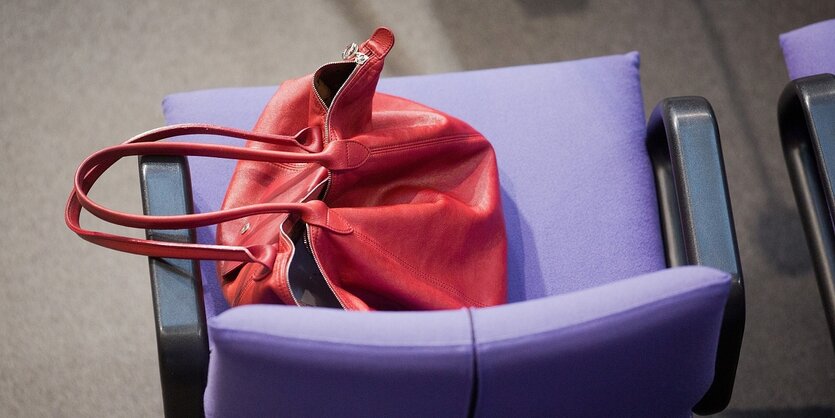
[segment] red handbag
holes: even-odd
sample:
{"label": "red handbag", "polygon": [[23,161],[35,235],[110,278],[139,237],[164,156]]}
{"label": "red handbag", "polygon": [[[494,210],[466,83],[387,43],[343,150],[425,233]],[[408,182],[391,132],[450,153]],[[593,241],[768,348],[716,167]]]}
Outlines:
{"label": "red handbag", "polygon": [[[347,48],[341,61],[323,65],[314,74],[284,82],[265,108],[252,132],[205,125],[175,125],[146,132],[124,143],[93,154],[80,165],[66,209],[67,225],[85,240],[113,249],[156,257],[220,260],[218,266],[223,291],[230,304],[275,303],[339,307],[358,310],[439,309],[494,305],[506,302],[506,241],[495,155],[490,143],[469,125],[451,116],[406,99],[374,92],[386,57],[395,40],[390,30],[381,27],[364,43]],[[239,159],[220,211],[180,216],[147,216],[119,213],[96,204],[86,194],[105,170],[122,157],[134,155],[204,156]],[[135,239],[81,229],[78,218],[82,207],[101,219],[124,226],[152,229],[179,229],[218,224],[217,245],[187,244]],[[185,134],[227,135],[248,140],[245,147],[155,141]]]}

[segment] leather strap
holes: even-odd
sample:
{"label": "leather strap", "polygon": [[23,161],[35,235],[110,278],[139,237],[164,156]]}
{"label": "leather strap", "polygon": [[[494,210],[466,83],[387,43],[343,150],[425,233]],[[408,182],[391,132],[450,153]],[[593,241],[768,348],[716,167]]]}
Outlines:
{"label": "leather strap", "polygon": [[[80,225],[80,215],[82,207],[101,220],[128,227],[151,229],[182,229],[210,225],[264,213],[294,213],[306,222],[342,234],[351,232],[350,226],[339,216],[329,213],[328,207],[322,202],[258,204],[208,213],[170,216],[150,216],[124,213],[109,209],[92,201],[87,194],[97,179],[111,166],[120,159],[127,156],[152,155],[197,156],[272,162],[318,163],[329,169],[348,169],[363,163],[370,154],[367,148],[354,141],[335,141],[320,151],[315,148],[321,144],[321,129],[317,127],[306,128],[293,136],[266,134],[203,124],[183,124],[165,127],[145,132],[119,145],[106,148],[93,154],[82,163],[76,173],[74,188],[69,197],[65,212],[65,220],[70,229],[87,241],[115,250],[154,257],[255,262],[265,267],[261,275],[269,274],[275,261],[276,251],[271,245],[256,245],[247,247],[178,243],[132,238],[84,229]],[[197,143],[154,143],[163,139],[192,134],[220,135],[269,144],[281,144],[298,148],[300,152],[291,152]]]}

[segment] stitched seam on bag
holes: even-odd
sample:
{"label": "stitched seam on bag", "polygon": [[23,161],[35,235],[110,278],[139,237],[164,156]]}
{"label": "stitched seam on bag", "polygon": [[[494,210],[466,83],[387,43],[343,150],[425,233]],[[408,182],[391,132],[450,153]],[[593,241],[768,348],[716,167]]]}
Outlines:
{"label": "stitched seam on bag", "polygon": [[353,231],[359,238],[375,247],[377,250],[398,262],[399,264],[418,276],[424,279],[424,281],[429,282],[449,292],[463,300],[475,306],[480,307],[486,306],[484,304],[478,303],[461,293],[458,289],[453,288],[446,284],[420,271],[396,255],[390,252],[370,237],[354,229]]}
{"label": "stitched seam on bag", "polygon": [[269,164],[285,170],[287,171],[298,172],[302,171],[308,167],[310,163],[301,163],[305,165],[298,167],[294,165],[300,163],[290,163],[270,162],[266,162]]}
{"label": "stitched seam on bag", "polygon": [[344,160],[349,169],[355,167],[351,167],[350,160],[350,156],[349,147],[347,144],[343,143],[344,155]]}
{"label": "stitched seam on bag", "polygon": [[353,229],[350,223],[342,217],[339,217],[340,221],[341,219],[346,226],[346,229],[337,230],[331,223],[331,216],[332,210],[328,209],[326,213],[325,225],[330,228],[334,231],[343,233],[345,232],[349,232]]}
{"label": "stitched seam on bag", "polygon": [[465,140],[470,138],[460,139],[462,138],[454,138],[441,141],[423,142],[415,144],[410,144],[407,146],[401,146],[394,148],[389,148],[382,151],[371,153],[374,155],[378,155],[395,152],[412,150],[434,145],[443,145],[451,143],[463,142]]}
{"label": "stitched seam on bag", "polygon": [[244,279],[245,281],[239,289],[237,294],[231,306],[238,306],[245,293],[248,289],[254,283],[254,279],[251,277],[245,277]]}
{"label": "stitched seam on bag", "polygon": [[351,141],[359,146],[364,148],[367,152],[366,157],[360,161],[354,164],[351,164],[350,155],[350,148],[349,143],[343,143],[344,152],[346,165],[345,169],[351,169],[356,168],[360,166],[367,161],[368,157],[370,157],[371,153],[367,146],[359,142],[355,141]]}
{"label": "stitched seam on bag", "polygon": [[423,147],[429,145],[447,142],[451,142],[460,140],[475,139],[483,136],[479,134],[476,133],[472,134],[463,134],[440,137],[422,140],[404,144],[389,145],[371,149],[371,154],[373,155],[386,153],[401,150],[411,149]]}

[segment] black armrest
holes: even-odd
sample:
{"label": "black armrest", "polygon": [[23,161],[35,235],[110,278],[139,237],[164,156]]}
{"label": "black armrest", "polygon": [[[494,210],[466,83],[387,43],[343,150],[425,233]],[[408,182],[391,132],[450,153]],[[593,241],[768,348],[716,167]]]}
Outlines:
{"label": "black armrest", "polygon": [[831,74],[821,74],[792,81],[784,89],[779,100],[778,113],[780,132],[784,154],[811,254],[832,342],[835,348],[835,234],[833,230],[833,211],[835,207],[835,194],[833,190],[833,176],[835,172],[835,77]]}
{"label": "black armrest", "polygon": [[[203,416],[203,393],[206,386],[209,354],[199,265],[198,261],[171,259],[149,258],[150,271],[155,315],[159,363],[165,415],[170,417]],[[177,157],[142,157],[139,164],[141,188],[144,213],[152,215],[168,215],[192,213],[191,190],[187,160]],[[149,239],[182,242],[194,242],[194,230],[148,230],[146,234]]]}
{"label": "black armrest", "polygon": [[721,327],[716,362],[714,379],[709,389],[692,411],[701,415],[716,413],[726,408],[731,397],[743,335],[745,318],[744,288],[717,124],[711,105],[702,97],[677,97],[663,100],[656,106],[648,122],[647,146],[653,164],[667,264],[671,267],[685,265],[706,265],[732,274],[732,284]]}

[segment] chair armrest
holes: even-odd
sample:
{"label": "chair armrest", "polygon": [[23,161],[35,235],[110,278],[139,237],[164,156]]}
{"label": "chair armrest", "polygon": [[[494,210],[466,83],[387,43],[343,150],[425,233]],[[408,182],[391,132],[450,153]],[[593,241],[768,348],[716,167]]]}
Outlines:
{"label": "chair armrest", "polygon": [[835,348],[835,234],[833,230],[833,211],[835,207],[835,194],[833,190],[833,176],[835,172],[835,77],[831,74],[820,74],[798,79],[789,83],[782,92],[778,106],[778,117],[783,151],[812,257],[831,338]]}
{"label": "chair armrest", "polygon": [[730,273],[732,277],[730,293],[726,303],[719,341],[713,383],[693,411],[701,415],[716,413],[726,408],[731,398],[742,340],[745,318],[744,288],[717,124],[712,108],[705,98],[698,97],[676,97],[662,100],[655,108],[648,122],[647,147],[652,161],[658,197],[662,232],[668,266],[701,265],[713,267]]}
{"label": "chair armrest", "polygon": [[[164,410],[166,416],[203,416],[203,393],[206,385],[209,355],[199,262],[191,260],[149,258],[150,274],[151,279]],[[146,215],[168,215],[192,213],[191,193],[188,167],[186,160],[179,157],[141,157],[139,163],[143,210]],[[194,242],[194,230],[149,230],[145,233],[149,239],[182,242]]]}

